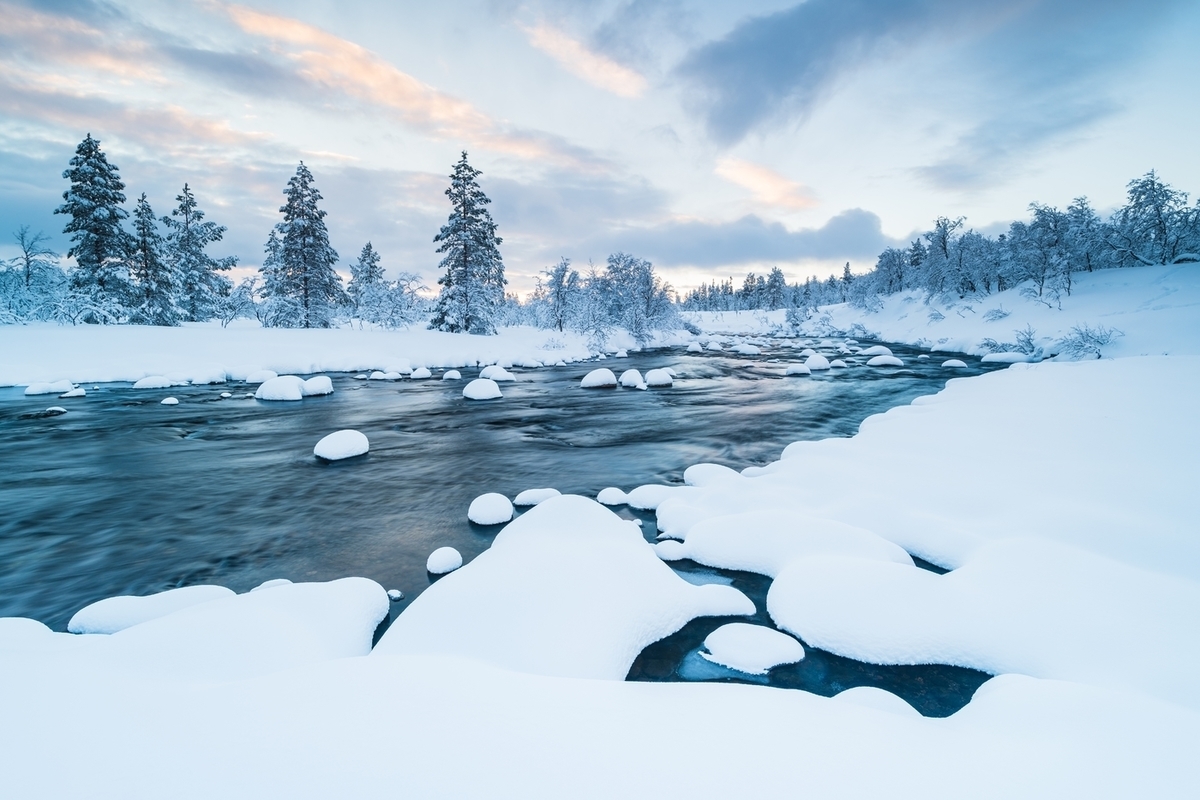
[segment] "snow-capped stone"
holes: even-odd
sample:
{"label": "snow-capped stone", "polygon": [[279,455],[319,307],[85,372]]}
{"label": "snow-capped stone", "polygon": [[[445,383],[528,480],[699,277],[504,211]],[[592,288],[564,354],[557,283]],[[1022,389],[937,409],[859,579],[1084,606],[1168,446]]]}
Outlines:
{"label": "snow-capped stone", "polygon": [[710,351],[723,351],[723,347],[720,342],[714,340],[709,342],[706,349]]}
{"label": "snow-capped stone", "polygon": [[762,352],[759,347],[749,344],[742,343],[733,347],[734,352],[743,355],[758,355]]}
{"label": "snow-capped stone", "polygon": [[64,380],[55,382],[35,382],[28,385],[24,391],[24,395],[29,396],[47,394],[62,394],[70,391],[75,388],[71,381]]}
{"label": "snow-capped stone", "polygon": [[882,356],[889,356],[893,355],[892,351],[884,345],[877,345],[864,349],[858,354],[867,357]]}
{"label": "snow-capped stone", "polygon": [[514,511],[512,502],[503,494],[495,493],[486,493],[475,498],[471,503],[468,510],[468,519],[476,524],[487,525],[493,525],[507,522],[512,519]]}
{"label": "snow-capped stone", "polygon": [[648,371],[645,376],[645,382],[647,386],[654,387],[669,387],[673,385],[673,379],[670,373],[665,369],[653,369]]}
{"label": "snow-capped stone", "polygon": [[804,358],[809,358],[813,356],[817,355],[817,352],[811,348],[806,348],[801,351],[800,356]]}
{"label": "snow-capped stone", "polygon": [[332,394],[334,390],[331,379],[327,376],[322,375],[318,375],[304,381],[302,387],[302,394],[305,396],[320,396]]}
{"label": "snow-capped stone", "polygon": [[890,366],[891,367],[899,367],[903,366],[903,361],[895,356],[887,355],[877,355],[867,360],[867,366],[874,367]]}
{"label": "snow-capped stone", "polygon": [[299,401],[303,399],[305,381],[297,376],[291,375],[284,375],[271,378],[261,383],[254,395],[256,399],[267,401]]}
{"label": "snow-capped stone", "polygon": [[397,589],[389,589],[387,593],[389,600],[393,602],[397,602],[404,599],[404,593]]}
{"label": "snow-capped stone", "polygon": [[50,406],[40,416],[58,416],[67,413],[67,409],[60,406]]}
{"label": "snow-capped stone", "polygon": [[741,478],[738,472],[726,466],[712,463],[701,463],[690,466],[686,469],[683,476],[685,484],[691,486],[707,486]]}
{"label": "snow-capped stone", "polygon": [[968,365],[960,359],[950,359],[943,362],[942,366],[946,368],[966,368]]}
{"label": "snow-capped stone", "polygon": [[221,392],[219,396],[223,399],[228,399],[232,397],[232,393],[228,392]]}
{"label": "snow-capped stone", "polygon": [[430,378],[432,374],[428,368],[424,367],[418,367],[411,372],[410,378],[414,380],[421,380]]}
{"label": "snow-capped stone", "polygon": [[82,387],[77,387],[60,395],[59,394],[60,399],[69,398],[82,397],[86,396],[86,390]]}
{"label": "snow-capped stone", "polygon": [[628,356],[627,350],[623,349],[618,349],[614,355],[615,358],[627,358]]}
{"label": "snow-capped stone", "polygon": [[245,383],[260,384],[278,376],[275,371],[267,369],[260,369],[251,372],[247,375]]}
{"label": "snow-capped stone", "polygon": [[599,492],[597,496],[597,501],[605,506],[622,505],[628,503],[628,496],[624,491],[616,487],[607,487]]}
{"label": "snow-capped stone", "polygon": [[144,377],[140,379],[133,384],[132,388],[137,389],[162,389],[169,388],[177,384],[174,381],[164,376],[157,375]]}
{"label": "snow-capped stone", "polygon": [[490,365],[483,368],[480,372],[479,378],[495,380],[493,376],[507,373],[506,372],[505,368],[499,365]]}
{"label": "snow-capped stone", "polygon": [[834,359],[829,362],[830,369],[847,368],[847,363],[840,359]]}
{"label": "snow-capped stone", "polygon": [[815,353],[806,357],[805,364],[811,371],[826,370],[830,369],[830,365],[828,359],[822,355]]}
{"label": "snow-capped stone", "polygon": [[264,581],[250,590],[252,592],[262,591],[288,585],[292,585],[292,581],[285,578],[277,578]]}
{"label": "snow-capped stone", "polygon": [[471,400],[485,400],[501,398],[502,394],[496,382],[490,379],[482,378],[471,380],[464,388],[463,393],[464,398]]}
{"label": "snow-capped stone", "polygon": [[451,572],[461,567],[463,562],[462,556],[455,548],[446,546],[437,549],[431,553],[427,560],[427,571],[432,574],[439,575]]}
{"label": "snow-capped stone", "polygon": [[359,431],[351,429],[343,429],[327,435],[320,440],[315,446],[313,452],[316,457],[329,461],[334,461],[362,455],[369,451],[369,442],[367,437]]}
{"label": "snow-capped stone", "polygon": [[703,348],[700,343],[696,342],[692,342],[687,345],[686,351],[692,353],[696,353],[703,352]]}
{"label": "snow-capped stone", "polygon": [[353,376],[353,380],[368,380],[368,375],[364,373],[360,373]]}
{"label": "snow-capped stone", "polygon": [[443,381],[452,380],[461,380],[461,374],[458,370],[452,369],[443,373],[442,378]]}
{"label": "snow-capped stone", "polygon": [[562,494],[556,489],[552,488],[527,489],[519,493],[512,503],[517,506],[535,506],[544,501]]}
{"label": "snow-capped stone", "polygon": [[581,388],[607,388],[617,386],[617,379],[612,370],[605,368],[601,368],[590,371],[581,381]]}
{"label": "snow-capped stone", "polygon": [[917,356],[918,360],[929,360],[930,356],[927,354],[922,354]]}
{"label": "snow-capped stone", "polygon": [[191,606],[236,595],[233,591],[223,586],[211,585],[197,585],[173,589],[146,596],[115,596],[92,603],[79,610],[69,621],[67,628],[70,633],[81,634],[111,634],[153,619],[159,618]]}
{"label": "snow-capped stone", "polygon": [[619,381],[621,386],[628,388],[635,388],[644,382],[641,373],[636,369],[628,369],[621,374]]}
{"label": "snow-capped stone", "polygon": [[795,375],[805,376],[811,374],[811,370],[806,364],[789,364],[785,371],[785,376],[797,376]]}
{"label": "snow-capped stone", "polygon": [[171,406],[179,404],[179,400],[174,397],[167,397],[160,401],[160,404],[165,405]]}
{"label": "snow-capped stone", "polygon": [[721,626],[708,635],[704,641],[704,646],[708,651],[699,653],[707,660],[750,674],[764,674],[771,668],[779,665],[798,662],[805,657],[803,646],[793,637],[768,627],[746,623],[729,623]]}

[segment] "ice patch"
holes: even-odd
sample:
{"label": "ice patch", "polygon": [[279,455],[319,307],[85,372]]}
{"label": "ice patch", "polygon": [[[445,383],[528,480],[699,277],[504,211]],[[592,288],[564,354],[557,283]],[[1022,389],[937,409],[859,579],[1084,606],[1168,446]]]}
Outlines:
{"label": "ice patch", "polygon": [[68,622],[67,630],[74,634],[112,634],[125,629],[175,612],[194,605],[236,595],[233,591],[225,587],[216,585],[198,585],[173,589],[146,596],[115,596],[92,603],[79,610]]}
{"label": "ice patch", "polygon": [[802,644],[793,637],[768,627],[746,623],[728,623],[716,629],[705,638],[704,645],[708,652],[700,652],[701,656],[710,661],[745,673],[762,675],[775,666],[797,662],[803,659],[805,654]]}
{"label": "ice patch", "polygon": [[605,368],[601,368],[590,371],[581,381],[581,388],[607,388],[617,386],[617,380],[612,370]]}
{"label": "ice patch", "polygon": [[517,495],[513,502],[514,506],[535,506],[549,499],[560,495],[559,490],[552,488],[541,488],[539,489],[528,489],[521,492]]}
{"label": "ice patch", "polygon": [[868,367],[882,367],[886,366],[893,367],[900,367],[904,365],[901,359],[888,355],[878,355],[869,359],[866,363]]}
{"label": "ice patch", "polygon": [[666,369],[652,369],[647,372],[645,376],[645,382],[647,386],[654,387],[671,387],[673,384],[673,378],[670,372]]}
{"label": "ice patch", "polygon": [[291,375],[284,375],[268,379],[259,386],[255,393],[255,399],[266,401],[301,401],[304,396],[305,381],[297,376]]}
{"label": "ice patch", "polygon": [[471,503],[468,510],[468,519],[476,524],[487,525],[501,524],[512,519],[513,515],[513,504],[504,494],[494,493],[486,493],[475,498]]}
{"label": "ice patch", "polygon": [[367,437],[359,431],[351,429],[343,429],[327,435],[320,440],[315,446],[313,452],[316,457],[329,461],[341,460],[366,454],[369,450],[369,442]]}
{"label": "ice patch", "polygon": [[446,546],[434,550],[427,559],[427,571],[432,574],[439,575],[449,573],[461,567],[463,563],[463,559],[459,551],[452,547]]}

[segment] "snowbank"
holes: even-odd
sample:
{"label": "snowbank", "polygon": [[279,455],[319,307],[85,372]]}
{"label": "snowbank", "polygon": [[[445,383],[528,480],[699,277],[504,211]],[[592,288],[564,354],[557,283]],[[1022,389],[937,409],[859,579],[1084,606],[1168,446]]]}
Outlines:
{"label": "snowbank", "polygon": [[234,592],[226,587],[213,585],[197,585],[169,590],[147,596],[119,596],[107,598],[91,604],[78,611],[68,623],[68,631],[77,634],[110,634],[200,603],[232,596]]}
{"label": "snowbank", "polygon": [[351,429],[343,429],[327,435],[317,442],[313,449],[314,456],[329,461],[341,460],[366,454],[369,450],[369,442],[367,437],[359,431]]}

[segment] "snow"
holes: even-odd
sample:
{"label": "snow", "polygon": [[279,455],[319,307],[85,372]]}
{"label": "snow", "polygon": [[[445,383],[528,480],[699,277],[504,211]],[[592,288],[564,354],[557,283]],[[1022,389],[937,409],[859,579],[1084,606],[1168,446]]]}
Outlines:
{"label": "snow", "polygon": [[402,591],[396,589],[392,589],[387,591],[388,598],[393,602],[398,602],[404,599],[405,595]]}
{"label": "snow", "polygon": [[888,347],[881,345],[877,345],[861,350],[858,354],[865,357],[886,356],[892,356],[893,352]]}
{"label": "snow", "polygon": [[166,389],[178,384],[167,377],[166,376],[149,376],[139,379],[134,383],[132,388],[137,389]]}
{"label": "snow", "polygon": [[277,578],[264,581],[250,590],[251,592],[262,591],[286,585],[289,585],[293,583],[291,580],[283,578]]}
{"label": "snow", "polygon": [[75,614],[68,623],[68,631],[77,634],[112,634],[138,624],[170,614],[193,605],[232,596],[236,593],[226,587],[214,585],[196,585],[173,589],[146,596],[116,596],[101,600],[84,607]]}
{"label": "snow", "polygon": [[981,359],[982,363],[1017,363],[1028,362],[1032,360],[1028,354],[1017,352],[996,352],[985,354]]}
{"label": "snow", "polygon": [[67,409],[60,406],[49,406],[42,414],[48,416],[57,416],[67,413]]}
{"label": "snow", "polygon": [[461,380],[461,374],[458,370],[452,369],[444,372],[442,376],[442,380]]}
{"label": "snow", "polygon": [[228,399],[232,397],[232,393],[228,392],[221,392],[219,396],[223,399]]}
{"label": "snow", "polygon": [[496,381],[514,381],[515,377],[503,367],[499,365],[491,365],[480,371],[480,378]]}
{"label": "snow", "polygon": [[903,361],[896,357],[888,355],[878,355],[869,359],[866,363],[868,367],[899,367],[903,366]]}
{"label": "snow", "polygon": [[941,363],[944,368],[967,368],[967,363],[960,359],[949,359]]}
{"label": "snow", "polygon": [[627,358],[628,354],[626,349],[618,349],[614,354],[614,358]]}
{"label": "snow", "polygon": [[319,375],[304,380],[301,389],[303,396],[320,396],[332,394],[334,390],[331,379],[323,375]]}
{"label": "snow", "polygon": [[463,389],[463,397],[470,400],[487,400],[501,398],[502,394],[496,382],[490,379],[482,378],[478,378],[469,382]]}
{"label": "snow", "polygon": [[487,525],[494,525],[507,522],[512,519],[514,511],[512,502],[503,494],[495,493],[486,493],[475,498],[471,503],[468,510],[468,519],[476,524]]}
{"label": "snow", "polygon": [[278,373],[269,369],[255,369],[246,374],[245,379],[245,383],[260,384],[277,377]]}
{"label": "snow", "polygon": [[605,368],[600,368],[591,371],[583,378],[580,384],[582,388],[607,388],[617,386],[617,379],[612,370]]}
{"label": "snow", "polygon": [[[29,396],[48,394],[63,394],[71,391],[75,388],[71,381],[62,380],[64,381],[40,382],[34,382],[29,384],[24,391],[24,395]],[[4,326],[0,326],[1,331]],[[10,354],[6,353],[6,357]]]}
{"label": "snow", "polygon": [[82,387],[77,387],[58,396],[61,399],[81,397],[86,396],[86,390]]}
{"label": "snow", "polygon": [[702,463],[688,467],[684,473],[684,484],[691,486],[705,486],[723,482],[740,480],[741,476],[738,472],[726,466],[712,463]]}
{"label": "snow", "polygon": [[834,369],[847,368],[847,363],[840,359],[834,359],[829,362],[830,369]]}
{"label": "snow", "polygon": [[368,380],[400,381],[403,377],[402,373],[398,371],[390,371],[386,372],[377,370],[373,372],[368,376]]}
{"label": "snow", "polygon": [[514,506],[535,506],[553,497],[559,496],[561,494],[557,489],[549,488],[541,488],[524,490],[517,495],[513,502]]}
{"label": "snow", "polygon": [[420,380],[429,379],[432,375],[432,371],[425,367],[419,367],[410,372],[410,378],[413,380]]}
{"label": "snow", "polygon": [[920,717],[919,712],[905,701],[896,695],[880,688],[867,686],[860,686],[848,689],[835,695],[834,699],[840,702],[852,703],[864,707],[910,717]]}
{"label": "snow", "polygon": [[292,375],[283,375],[268,379],[259,386],[255,393],[255,399],[266,401],[299,401],[303,399],[305,382],[302,378]]}
{"label": "snow", "polygon": [[811,370],[806,364],[789,364],[785,371],[785,376],[804,375],[811,375]]}
{"label": "snow", "polygon": [[620,385],[627,388],[635,388],[644,383],[641,373],[636,369],[628,369],[622,373],[619,379]]}
{"label": "snow", "polygon": [[313,450],[314,456],[329,461],[341,460],[366,454],[369,450],[369,442],[367,437],[359,431],[351,429],[343,429],[327,435],[316,444]]}
{"label": "snow", "polygon": [[673,378],[671,372],[667,369],[660,368],[647,371],[645,378],[646,385],[652,387],[671,387],[673,384]]}
{"label": "snow", "polygon": [[700,343],[696,342],[692,342],[687,345],[686,351],[690,353],[698,353],[703,352],[703,348]]}
{"label": "snow", "polygon": [[173,406],[179,404],[179,400],[174,397],[167,397],[160,401],[160,405],[164,405]]}
{"label": "snow", "polygon": [[708,652],[701,652],[701,656],[710,661],[749,674],[765,674],[770,669],[778,665],[798,662],[806,656],[803,647],[799,641],[772,628],[746,623],[728,623],[717,628],[704,639],[704,646]]}
{"label": "snow", "polygon": [[806,357],[805,364],[811,371],[827,370],[830,369],[829,361],[826,357],[815,353]]}
{"label": "snow", "polygon": [[616,487],[607,487],[599,492],[597,496],[597,502],[607,506],[628,504],[628,495],[622,490]]}
{"label": "snow", "polygon": [[463,563],[463,559],[459,551],[452,547],[444,546],[433,551],[428,558],[426,566],[428,572],[435,575],[440,575],[449,573],[460,568]]}
{"label": "snow", "polygon": [[750,344],[741,343],[734,346],[733,348],[734,352],[743,355],[758,355],[762,352],[758,347]]}

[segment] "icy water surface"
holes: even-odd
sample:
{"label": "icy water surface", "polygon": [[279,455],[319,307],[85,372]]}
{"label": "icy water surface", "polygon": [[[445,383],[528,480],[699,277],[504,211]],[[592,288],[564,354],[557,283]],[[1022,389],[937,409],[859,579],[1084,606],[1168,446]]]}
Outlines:
{"label": "icy water surface", "polygon": [[[661,350],[593,363],[518,372],[518,382],[502,384],[503,400],[472,403],[461,398],[462,387],[478,370],[463,369],[464,381],[370,382],[332,374],[336,393],[289,404],[247,400],[245,383],[138,391],[125,384],[88,385],[86,398],[24,397],[19,387],[0,390],[0,616],[29,616],[62,630],[74,611],[95,600],[118,594],[145,594],[182,585],[213,582],[242,592],[267,579],[324,580],[359,574],[406,593],[393,615],[430,583],[424,560],[435,547],[454,545],[468,561],[487,547],[497,529],[474,526],[464,517],[471,498],[490,490],[508,495],[541,486],[593,496],[605,486],[631,487],[650,482],[679,483],[686,466],[707,460],[737,468],[768,463],[791,441],[853,435],[864,418],[939,390],[948,378],[984,371],[975,358],[967,370],[941,369],[945,354],[918,361],[916,351],[892,347],[908,364],[903,369],[855,367],[807,377],[782,378],[783,362],[799,360],[794,348],[781,347],[757,357]],[[581,390],[579,378],[598,365],[615,371],[671,366],[680,373],[672,389]],[[319,463],[311,453],[316,440],[341,427],[362,430],[372,442],[370,455],[335,464]],[[49,418],[33,416],[56,404],[69,413]],[[177,407],[159,404],[168,395],[179,398]]]}

